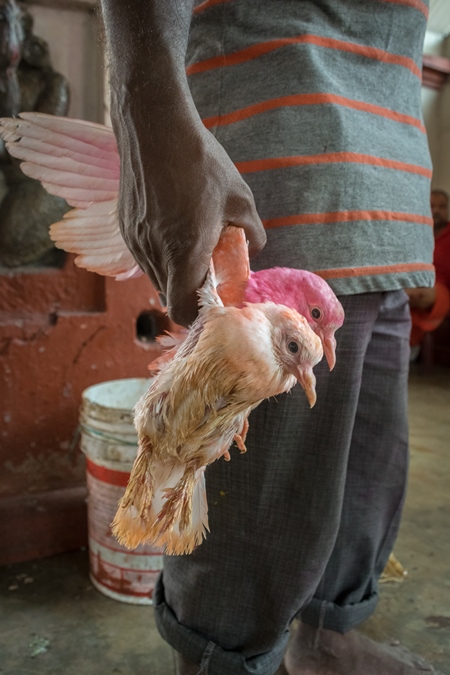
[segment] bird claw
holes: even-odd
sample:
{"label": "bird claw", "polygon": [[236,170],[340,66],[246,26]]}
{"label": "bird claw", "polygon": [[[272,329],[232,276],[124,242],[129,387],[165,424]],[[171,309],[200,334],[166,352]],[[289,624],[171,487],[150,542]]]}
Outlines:
{"label": "bird claw", "polygon": [[242,430],[241,428],[240,436],[245,446],[245,443],[247,435],[249,428],[249,424],[248,417],[246,417],[243,423]]}
{"label": "bird claw", "polygon": [[225,450],[223,453],[223,458],[224,456],[225,461],[229,462],[231,460],[231,456],[229,450]]}
{"label": "bird claw", "polygon": [[246,453],[247,449],[245,443],[246,438],[249,427],[248,416],[244,420],[240,433],[235,435],[233,439],[241,453],[242,454]]}
{"label": "bird claw", "polygon": [[246,453],[247,449],[243,439],[241,435],[236,433],[233,439],[241,453],[242,454]]}

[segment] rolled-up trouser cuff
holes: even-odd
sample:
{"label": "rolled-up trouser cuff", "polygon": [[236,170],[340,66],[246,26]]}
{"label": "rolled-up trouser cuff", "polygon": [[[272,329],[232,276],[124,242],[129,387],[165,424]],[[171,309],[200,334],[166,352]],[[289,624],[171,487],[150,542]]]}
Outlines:
{"label": "rolled-up trouser cuff", "polygon": [[247,658],[243,653],[225,650],[212,641],[198,633],[179,623],[170,607],[166,604],[162,576],[160,574],[153,596],[156,624],[162,638],[187,659],[194,663],[199,665],[198,675],[261,675],[274,675],[283,657],[289,635],[288,630],[283,638],[272,651]]}
{"label": "rolled-up trouser cuff", "polygon": [[299,617],[303,622],[315,627],[335,631],[343,634],[354,628],[369,618],[375,610],[378,600],[378,593],[373,593],[368,599],[356,604],[351,604],[343,607],[327,601],[317,599],[313,599],[301,612]]}

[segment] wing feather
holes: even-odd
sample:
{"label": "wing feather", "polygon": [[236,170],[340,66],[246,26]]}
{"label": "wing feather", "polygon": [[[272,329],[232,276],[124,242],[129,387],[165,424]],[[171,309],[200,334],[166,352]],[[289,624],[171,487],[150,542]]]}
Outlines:
{"label": "wing feather", "polygon": [[37,126],[63,135],[89,144],[100,145],[104,149],[110,151],[117,152],[117,146],[112,129],[102,124],[65,117],[51,115],[43,113],[28,112],[24,112],[19,114],[20,119],[33,123]]}
{"label": "wing feather", "polygon": [[10,153],[18,159],[25,159],[35,152],[36,163],[41,162],[44,157],[49,163],[51,157],[58,158],[69,158],[85,166],[97,167],[113,175],[112,177],[119,177],[120,169],[117,153],[105,152],[96,146],[92,146],[70,139],[62,139],[58,144],[54,143],[59,140],[60,134],[47,132],[44,138],[40,129],[36,130],[27,122],[27,132],[20,135],[8,132],[9,120],[0,119],[0,134],[3,138]]}
{"label": "wing feather", "polygon": [[121,235],[116,214],[117,200],[95,203],[84,209],[75,209],[66,214],[62,220],[52,225],[49,234],[57,247],[79,255],[74,262],[79,266],[106,276],[115,276],[117,280],[131,279],[140,276],[142,272],[126,245]]}
{"label": "wing feather", "polygon": [[21,168],[26,175],[41,182],[44,188],[51,194],[63,198],[73,207],[86,206],[93,202],[109,201],[117,197],[119,185],[120,163],[113,131],[106,126],[88,122],[38,113],[21,113],[19,119],[0,119],[0,134],[12,156],[22,161]]}
{"label": "wing feather", "polygon": [[29,177],[40,181],[45,190],[55,196],[64,198],[74,209],[60,221],[51,226],[50,235],[58,248],[77,254],[76,264],[89,270],[121,280],[138,276],[142,273],[128,249],[120,232],[117,215],[117,201],[119,185],[120,165],[116,142],[112,129],[100,124],[38,113],[21,113],[18,119],[0,119],[0,133],[11,155],[21,161],[21,169]]}

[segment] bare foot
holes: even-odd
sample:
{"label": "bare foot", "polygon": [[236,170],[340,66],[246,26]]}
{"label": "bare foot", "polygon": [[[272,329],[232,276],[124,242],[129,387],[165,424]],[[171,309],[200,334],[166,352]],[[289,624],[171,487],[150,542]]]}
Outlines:
{"label": "bare foot", "polygon": [[296,632],[291,639],[285,656],[284,663],[288,675],[422,675],[426,673],[436,673],[433,667],[404,647],[381,644],[375,642],[353,630],[343,635],[334,631],[314,628],[306,624],[300,623]]}

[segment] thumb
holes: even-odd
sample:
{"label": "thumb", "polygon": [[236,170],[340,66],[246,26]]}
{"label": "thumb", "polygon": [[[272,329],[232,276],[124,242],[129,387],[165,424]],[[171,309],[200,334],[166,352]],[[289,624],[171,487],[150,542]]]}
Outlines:
{"label": "thumb", "polygon": [[249,245],[249,256],[252,257],[261,251],[267,243],[267,236],[263,225],[259,217],[255,211],[255,218],[248,222],[235,223],[244,229]]}
{"label": "thumb", "polygon": [[204,254],[200,260],[194,256],[192,256],[184,260],[179,264],[172,264],[168,270],[167,287],[167,310],[170,318],[176,323],[185,327],[189,327],[196,318],[198,314],[198,297],[197,290],[203,285],[208,271],[211,255]]}
{"label": "thumb", "polygon": [[246,189],[244,195],[231,197],[227,205],[227,214],[228,223],[244,229],[249,245],[249,255],[252,256],[260,252],[265,246],[267,239],[266,233],[262,222],[257,212],[253,195],[249,187],[245,184]]}

